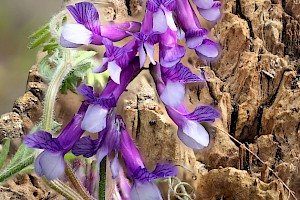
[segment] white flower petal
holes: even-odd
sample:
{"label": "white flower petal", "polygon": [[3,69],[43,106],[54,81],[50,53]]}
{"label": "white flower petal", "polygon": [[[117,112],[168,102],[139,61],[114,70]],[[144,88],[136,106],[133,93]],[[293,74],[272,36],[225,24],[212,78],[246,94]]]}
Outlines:
{"label": "white flower petal", "polygon": [[81,126],[82,129],[92,133],[97,133],[104,129],[106,126],[106,118],[108,111],[107,109],[101,107],[100,105],[96,104],[90,104],[88,108],[84,117],[82,121]]}
{"label": "white flower petal", "polygon": [[184,126],[178,128],[178,136],[182,142],[190,148],[198,150],[208,146],[209,142],[209,135],[208,133],[202,125],[195,121],[189,120],[187,120]]}
{"label": "white flower petal", "polygon": [[169,27],[172,31],[177,31],[177,28],[174,21],[173,16],[171,11],[166,11],[165,14],[166,20]]}
{"label": "white flower petal", "polygon": [[120,84],[120,75],[122,70],[120,66],[115,63],[117,62],[113,61],[111,62],[109,62],[108,65],[108,71],[109,73],[111,78],[115,83]]}
{"label": "white flower petal", "polygon": [[167,20],[163,11],[161,10],[163,9],[158,9],[158,11],[153,14],[153,32],[156,32],[165,33],[168,27]]}
{"label": "white flower petal", "polygon": [[88,45],[91,43],[92,37],[93,36],[92,32],[84,27],[83,25],[79,24],[68,24],[70,23],[63,25],[62,36],[66,41],[72,42],[71,43]]}
{"label": "white flower petal", "polygon": [[162,200],[162,198],[159,190],[157,186],[152,182],[148,182],[146,181],[142,183],[137,181],[136,181],[133,186],[130,194],[131,200]]}
{"label": "white flower petal", "polygon": [[181,104],[184,99],[185,89],[184,84],[182,84],[178,82],[167,81],[166,85],[164,90],[160,96],[161,100],[167,105],[177,108],[179,104]]}

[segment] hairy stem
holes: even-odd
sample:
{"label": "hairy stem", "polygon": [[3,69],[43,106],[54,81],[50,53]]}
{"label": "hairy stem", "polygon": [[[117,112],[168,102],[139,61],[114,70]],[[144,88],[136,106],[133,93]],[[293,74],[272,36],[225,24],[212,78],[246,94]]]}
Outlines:
{"label": "hairy stem", "polygon": [[100,168],[99,175],[100,173],[99,189],[99,200],[105,200],[106,196],[105,189],[106,191],[106,157],[104,157],[102,161],[100,163]]}
{"label": "hairy stem", "polygon": [[64,183],[59,180],[55,180],[51,181],[48,180],[44,177],[42,177],[44,182],[51,188],[60,194],[65,197],[69,200],[84,200],[79,194],[74,191],[68,186],[64,184]]}
{"label": "hairy stem", "polygon": [[73,171],[70,166],[66,163],[65,173],[68,178],[71,182],[79,194],[86,200],[94,200],[94,198],[90,196],[83,186],[82,185],[78,179],[75,175]]}
{"label": "hairy stem", "polygon": [[52,126],[54,118],[54,108],[56,100],[57,93],[58,93],[64,79],[67,75],[72,69],[72,66],[70,62],[70,50],[65,50],[64,57],[65,62],[61,62],[57,67],[54,73],[53,78],[49,84],[47,91],[45,96],[43,113],[43,117],[41,125],[42,130],[52,133]]}

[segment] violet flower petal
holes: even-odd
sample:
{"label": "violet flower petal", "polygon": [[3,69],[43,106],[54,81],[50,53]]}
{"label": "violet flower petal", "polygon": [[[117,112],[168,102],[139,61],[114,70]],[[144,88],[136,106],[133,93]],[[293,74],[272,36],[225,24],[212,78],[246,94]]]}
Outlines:
{"label": "violet flower petal", "polygon": [[217,43],[216,43],[209,39],[204,39],[201,45],[196,48],[196,52],[199,56],[204,55],[205,57],[214,58],[218,56],[218,47]]}
{"label": "violet flower petal", "polygon": [[162,72],[162,77],[164,81],[170,80],[174,82],[190,83],[193,82],[205,82],[206,80],[202,77],[193,74],[189,68],[180,63],[177,64],[177,65],[171,68],[165,68],[163,67],[161,68]]}
{"label": "violet flower petal", "polygon": [[203,9],[207,9],[211,8],[214,2],[213,0],[193,0],[194,4],[199,8]]}
{"label": "violet flower petal", "polygon": [[174,165],[166,164],[162,164],[158,163],[156,166],[156,168],[151,172],[157,176],[157,177],[162,178],[168,177],[171,176],[176,176],[177,174],[177,170],[175,166]]}
{"label": "violet flower petal", "polygon": [[53,139],[51,134],[47,132],[43,131],[38,131],[25,137],[23,143],[27,145],[27,146],[31,148],[35,148],[47,150],[53,152],[58,152],[62,150],[64,150],[63,149],[59,142],[56,138]]}
{"label": "violet flower petal", "polygon": [[54,153],[49,151],[45,151],[40,154],[39,154],[34,163],[34,165],[35,171],[38,176],[47,176],[45,177],[49,180],[52,180],[60,177],[64,174],[65,166],[63,155],[63,153],[62,152]]}
{"label": "violet flower petal", "polygon": [[82,129],[92,133],[96,133],[101,131],[102,130],[106,127],[106,118],[108,111],[108,110],[97,104],[90,104],[88,108],[84,117],[82,121],[81,126]]}
{"label": "violet flower petal", "polygon": [[141,23],[137,22],[124,22],[126,23],[117,24],[113,24],[102,26],[101,27],[101,36],[104,36],[102,37],[107,38],[114,42],[121,40],[130,35],[128,32],[134,32],[132,33],[139,31],[141,27]]}
{"label": "violet flower petal", "polygon": [[101,34],[100,29],[99,15],[98,12],[92,3],[86,2],[79,2],[81,3],[76,3],[75,6],[69,5],[67,8],[76,21],[78,23],[83,25],[89,30],[93,33],[99,35]]}
{"label": "violet flower petal", "polygon": [[148,10],[152,12],[156,12],[159,8],[160,6],[160,2],[156,0],[148,0],[146,4],[147,11]]}
{"label": "violet flower petal", "polygon": [[185,47],[181,46],[176,44],[175,46],[170,48],[161,46],[160,51],[160,64],[164,67],[172,67],[176,65],[181,59],[185,54],[186,50]]}
{"label": "violet flower petal", "polygon": [[92,87],[85,84],[81,84],[77,87],[77,91],[84,96],[85,96],[85,99],[89,101],[93,101],[94,97],[93,89]]}
{"label": "violet flower petal", "polygon": [[152,182],[147,182],[141,183],[137,181],[136,181],[133,186],[130,193],[131,200],[162,200],[162,197],[160,192],[157,186],[151,181]]}
{"label": "violet flower petal", "polygon": [[207,29],[201,28],[197,29],[195,29],[189,30],[187,31],[185,37],[186,35],[186,44],[189,48],[193,49],[197,47],[203,43],[204,38],[208,33]]}
{"label": "violet flower petal", "polygon": [[94,70],[92,71],[95,73],[101,73],[107,70],[109,59],[110,58],[104,57],[102,60],[102,62],[100,66]]}
{"label": "violet flower petal", "polygon": [[221,5],[221,3],[219,2],[214,2],[211,8],[207,9],[203,9],[199,8],[198,9],[199,12],[202,17],[209,21],[216,21],[221,15],[220,9]]}
{"label": "violet flower petal", "polygon": [[220,113],[216,110],[213,108],[209,106],[197,106],[194,111],[191,113],[184,115],[187,118],[194,121],[201,122],[214,122],[215,120],[215,118],[219,118],[220,117]]}
{"label": "violet flower petal", "polygon": [[82,155],[87,158],[88,158],[96,154],[98,149],[99,143],[101,140],[101,138],[96,140],[93,140],[89,137],[91,136],[86,136],[79,139],[75,144],[72,149],[73,154],[77,156]]}

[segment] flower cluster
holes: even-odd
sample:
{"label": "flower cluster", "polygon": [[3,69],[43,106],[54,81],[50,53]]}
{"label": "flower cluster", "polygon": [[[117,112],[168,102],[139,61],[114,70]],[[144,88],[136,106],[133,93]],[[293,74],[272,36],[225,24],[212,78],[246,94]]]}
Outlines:
{"label": "flower cluster", "polygon": [[[104,45],[106,49],[101,65],[93,72],[100,73],[108,70],[110,77],[106,86],[100,94],[94,91],[93,87],[83,84],[79,85],[78,90],[85,98],[79,110],[57,138],[53,138],[49,132],[39,131],[28,136],[24,139],[24,143],[31,147],[45,150],[37,158],[35,162],[35,171],[40,176],[45,176],[50,180],[61,177],[64,173],[65,166],[64,155],[71,150],[76,156],[82,155],[87,158],[96,155],[98,165],[104,157],[110,158],[110,165],[113,178],[117,180],[122,199],[162,199],[161,195],[153,180],[170,176],[176,176],[176,170],[174,166],[167,164],[158,164],[154,171],[150,172],[146,168],[138,151],[128,133],[121,117],[117,115],[115,110],[119,97],[125,90],[127,86],[138,74],[142,69],[148,57],[151,63],[150,71],[155,82],[158,94],[166,109],[168,114],[178,127],[178,137],[184,144],[193,149],[201,149],[209,144],[209,134],[199,122],[213,122],[219,115],[218,111],[209,106],[199,106],[193,112],[189,112],[183,103],[185,92],[185,83],[196,82],[206,82],[203,74],[197,75],[193,74],[189,68],[180,63],[186,52],[186,48],[177,43],[185,37],[187,47],[196,51],[197,55],[206,58],[216,58],[218,54],[218,44],[207,37],[208,31],[202,27],[188,0],[147,0],[145,15],[142,22],[127,22],[119,24],[100,25],[98,12],[92,3],[83,2],[68,6],[67,8],[77,23],[73,24],[68,23],[63,26],[60,42],[63,47],[75,48],[85,44]],[[199,12],[205,19],[213,21],[220,17],[220,2],[209,0],[193,0]],[[127,181],[119,161],[119,153],[123,159],[128,177],[132,179],[132,185]],[[122,47],[115,46],[113,42],[119,41],[127,37],[132,38]],[[97,134],[97,139],[93,140],[89,136],[81,137],[85,131]],[[155,61],[154,50],[159,47],[159,59]]]}

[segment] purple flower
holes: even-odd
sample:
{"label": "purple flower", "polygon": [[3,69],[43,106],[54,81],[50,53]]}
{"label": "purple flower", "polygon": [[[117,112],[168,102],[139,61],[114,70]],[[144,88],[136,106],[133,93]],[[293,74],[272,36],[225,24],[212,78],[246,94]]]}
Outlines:
{"label": "purple flower", "polygon": [[177,20],[180,25],[180,26],[185,33],[186,41],[187,46],[192,49],[195,49],[196,53],[200,56],[202,55],[209,58],[214,58],[218,56],[218,48],[217,44],[208,38],[207,37],[208,32],[206,29],[202,28],[198,19],[190,5],[188,0],[178,0],[177,3]]}
{"label": "purple flower", "polygon": [[136,40],[132,40],[125,45],[121,48],[114,46],[112,42],[109,40],[105,38],[103,38],[103,44],[105,45],[106,49],[102,63],[94,72],[96,73],[100,73],[106,71],[104,70],[108,70],[111,78],[115,83],[120,84],[120,76],[122,69],[123,69],[128,66],[129,62],[134,58],[137,52]]}
{"label": "purple flower", "polygon": [[147,11],[149,11],[154,14],[153,15],[153,31],[163,33],[168,29],[168,26],[172,31],[176,31],[177,29],[173,19],[172,13],[176,8],[176,0],[148,0],[146,5]]}
{"label": "purple flower", "polygon": [[87,105],[84,103],[82,103],[81,107],[69,123],[58,137],[59,138],[52,138],[51,134],[42,130],[27,136],[23,142],[31,148],[45,149],[41,154],[39,154],[35,161],[34,166],[37,175],[42,176],[46,176],[47,180],[52,180],[58,178],[63,175],[65,167],[64,159],[64,155],[71,150],[76,141],[80,138],[84,131],[81,129],[80,124],[83,118],[84,113],[87,109]]}
{"label": "purple flower", "polygon": [[158,65],[154,66],[154,71],[153,75],[155,78],[156,83],[158,92],[162,101],[167,105],[177,108],[183,101],[185,93],[185,86],[183,86],[187,83],[196,82],[205,82],[205,81],[204,77],[200,76],[198,76],[192,73],[189,68],[180,63],[179,63],[173,67],[169,68],[161,67]]}
{"label": "purple flower", "polygon": [[146,60],[146,54],[147,54],[152,64],[156,64],[156,63],[154,59],[154,44],[158,43],[159,37],[159,33],[153,31],[153,23],[152,18],[153,20],[153,15],[152,13],[147,11],[145,14],[141,28],[140,32],[132,33],[130,33],[135,39],[136,44],[138,49],[140,62],[140,67],[143,67]]}
{"label": "purple flower", "polygon": [[221,6],[221,2],[217,1],[209,0],[193,0],[193,1],[197,6],[197,8],[201,16],[205,18],[206,20],[213,21],[217,20],[220,16],[221,15],[220,10],[219,10]]}
{"label": "purple flower", "polygon": [[106,127],[106,117],[108,113],[108,112],[111,108],[116,107],[116,100],[114,96],[113,95],[107,96],[101,95],[103,96],[98,96],[96,92],[93,92],[93,90],[91,86],[86,86],[88,85],[81,84],[78,88],[78,90],[81,94],[85,96],[85,100],[90,104],[85,114],[81,124],[81,128],[84,130],[94,133],[96,133],[102,130]]}
{"label": "purple flower", "polygon": [[125,165],[126,166],[128,175],[133,179],[133,185],[130,194],[131,199],[133,200],[162,199],[161,195],[159,190],[153,181],[155,179],[162,178],[170,176],[176,176],[177,172],[175,167],[171,165],[158,164],[154,171],[150,172],[146,169],[139,153],[128,133],[126,130],[125,126],[121,126],[121,146],[120,148]]}
{"label": "purple flower", "polygon": [[160,64],[165,67],[172,67],[178,63],[185,54],[186,51],[184,47],[177,44],[177,32],[170,29],[166,29],[168,30],[164,33],[160,35],[159,50]]}
{"label": "purple flower", "polygon": [[118,152],[120,144],[120,131],[118,128],[118,122],[119,124],[118,117],[117,119],[113,110],[107,117],[106,122],[107,120],[107,126],[103,130],[98,133],[98,139],[94,140],[93,140],[88,136],[84,137],[77,141],[72,150],[73,154],[78,156],[82,155],[85,157],[90,157],[96,154],[97,154],[97,163],[99,164],[105,156],[110,155],[114,150],[115,152],[115,156],[113,160],[111,162],[111,169],[113,177],[115,179],[118,175],[119,169]]}
{"label": "purple flower", "polygon": [[75,6],[69,5],[67,8],[78,24],[72,24],[68,23],[63,26],[62,34],[60,40],[61,45],[64,47],[68,47],[73,48],[78,47],[82,45],[94,44],[99,45],[103,45],[103,38],[107,38],[113,41],[118,41],[130,35],[126,32],[137,32],[140,28],[140,23],[136,22],[127,22],[120,24],[113,24],[106,26],[100,26],[99,15],[96,9],[92,3],[86,2],[75,3]]}
{"label": "purple flower", "polygon": [[169,68],[160,67],[159,65],[154,66],[153,70],[150,71],[156,83],[157,90],[159,95],[161,99],[164,103],[168,114],[173,121],[177,124],[178,128],[178,136],[184,144],[194,149],[200,149],[208,145],[209,141],[209,136],[207,132],[203,126],[198,122],[213,122],[216,118],[220,116],[219,112],[213,108],[208,106],[201,106],[196,108],[194,112],[189,113],[182,102],[183,102],[185,91],[184,84],[190,82],[202,82],[206,80],[202,77],[194,75],[189,69],[181,64],[177,64],[175,67]]}
{"label": "purple flower", "polygon": [[178,131],[177,133],[179,138],[184,144],[193,149],[199,150],[205,147],[209,144],[209,135],[205,128],[198,122],[214,122],[216,118],[220,117],[220,113],[213,108],[209,106],[200,106],[195,109],[192,113],[189,113],[186,108],[182,103],[177,109],[172,108],[171,106],[165,105],[167,112],[171,119],[175,122],[178,127]]}
{"label": "purple flower", "polygon": [[103,130],[106,126],[106,118],[108,113],[110,109],[116,107],[116,103],[121,95],[125,90],[130,81],[140,72],[140,68],[138,64],[138,59],[136,56],[129,64],[121,73],[120,78],[120,84],[115,83],[113,80],[109,80],[106,86],[100,95],[93,91],[92,87],[83,84],[79,86],[78,90],[81,94],[85,96],[87,102],[90,104],[85,115],[81,125],[82,129],[93,133],[97,133]]}
{"label": "purple flower", "polygon": [[146,54],[147,54],[152,64],[156,64],[155,60],[154,59],[154,43],[155,45],[158,41],[158,36],[157,34],[152,32],[153,33],[146,34],[139,32],[132,35],[135,37],[136,41],[139,46],[138,50],[139,54],[140,67],[143,67],[145,63],[146,59]]}

